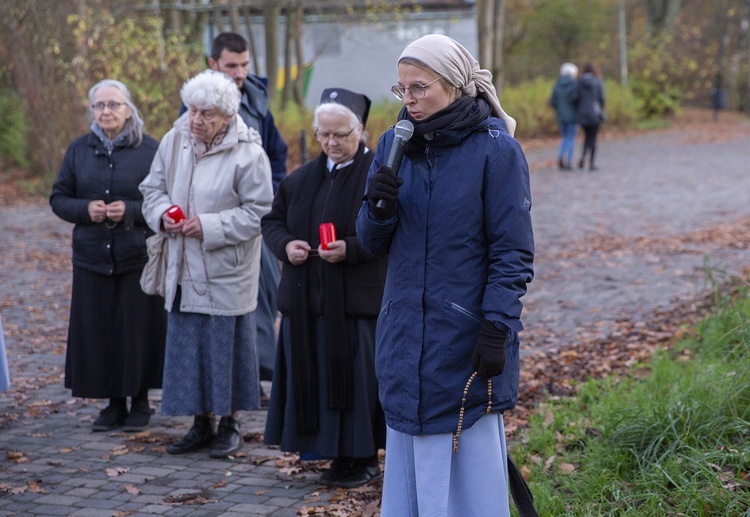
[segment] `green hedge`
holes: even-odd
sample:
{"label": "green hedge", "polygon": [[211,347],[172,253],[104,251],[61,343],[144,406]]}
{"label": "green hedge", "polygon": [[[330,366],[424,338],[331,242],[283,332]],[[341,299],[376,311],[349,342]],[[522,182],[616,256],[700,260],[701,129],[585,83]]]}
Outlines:
{"label": "green hedge", "polygon": [[[504,89],[501,99],[502,106],[518,123],[515,137],[520,139],[556,136],[558,132],[554,111],[548,103],[555,80],[539,78],[532,81]],[[301,137],[303,130],[306,135],[308,160],[320,152],[320,146],[312,136],[312,110],[300,110],[294,105],[282,111],[277,104],[273,110],[277,125],[289,146],[289,171],[300,165]],[[624,87],[613,81],[605,81],[607,123],[606,127],[621,129],[634,128],[643,115],[643,104],[628,87]],[[367,126],[368,144],[373,150],[376,146],[380,135],[396,122],[397,115],[402,105],[396,101],[383,101],[372,105]]]}
{"label": "green hedge", "polygon": [[26,121],[26,105],[23,98],[12,90],[4,89],[0,91],[0,160],[9,165],[27,168],[29,163],[27,154],[28,128]]}

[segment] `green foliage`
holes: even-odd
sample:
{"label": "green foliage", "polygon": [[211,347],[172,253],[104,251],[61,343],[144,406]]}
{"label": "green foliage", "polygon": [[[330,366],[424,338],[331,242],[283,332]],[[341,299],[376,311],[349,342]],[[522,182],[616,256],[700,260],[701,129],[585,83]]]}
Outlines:
{"label": "green foliage", "polygon": [[116,21],[109,15],[94,14],[90,12],[85,16],[71,15],[68,20],[80,49],[78,56],[71,64],[60,63],[67,71],[68,80],[75,85],[82,102],[82,108],[87,104],[86,97],[89,88],[98,81],[107,78],[117,79],[126,84],[131,91],[135,103],[143,114],[147,132],[159,140],[171,127],[179,112],[180,104],[179,90],[185,81],[206,67],[201,46],[188,44],[185,35],[164,37],[163,20],[156,17],[145,17],[141,19],[126,18]]}
{"label": "green foliage", "polygon": [[28,128],[25,114],[26,104],[23,98],[15,92],[5,89],[0,91],[0,159],[6,163],[24,168],[28,166],[27,149]]}
{"label": "green foliage", "polygon": [[[501,101],[503,107],[518,123],[516,137],[520,139],[553,136],[559,134],[554,110],[548,105],[554,81],[542,78],[538,79],[503,89]],[[306,139],[307,159],[314,158],[320,151],[320,147],[312,133],[312,112],[291,105],[282,111],[277,101],[272,107],[276,123],[289,148],[288,170],[292,170],[301,164],[301,135],[304,130]],[[641,104],[628,87],[623,87],[613,81],[605,81],[605,88],[607,97],[606,108],[608,119],[606,127],[620,129],[626,129],[634,126],[638,122],[641,111]],[[375,149],[380,136],[395,123],[402,104],[395,101],[385,101],[373,104],[370,111],[367,127],[368,138],[367,142],[370,149]]]}
{"label": "green foliage", "polygon": [[611,59],[617,48],[617,24],[616,3],[609,0],[546,0],[542,1],[509,2],[506,20],[505,53],[506,83],[515,85],[528,82],[537,77],[556,76],[562,62],[570,61],[578,64],[580,68],[587,61],[602,63],[606,75],[617,70],[605,65],[618,64]]}
{"label": "green foliage", "polygon": [[[549,101],[554,84],[553,80],[538,78],[512,87],[506,87],[503,91],[501,100],[503,107],[518,123],[516,134],[516,138],[535,138],[553,135],[557,135],[558,129],[554,109],[550,106]],[[641,111],[641,104],[628,87],[623,87],[617,82],[606,80],[605,85],[606,98],[605,109],[608,117],[605,127],[623,129],[631,127],[638,121]]]}
{"label": "green foliage", "polygon": [[[301,152],[302,148],[301,142],[304,135],[307,157],[308,161],[320,153],[321,147],[314,137],[312,128],[313,110],[303,109],[290,105],[282,111],[279,101],[274,101],[272,109],[277,127],[287,143],[288,149],[288,158],[287,162],[288,172],[302,164]],[[372,105],[368,118],[366,130],[368,147],[374,150],[381,135],[396,122],[398,113],[402,105],[395,101],[389,102],[380,102]]]}
{"label": "green foliage", "polygon": [[544,78],[538,78],[512,87],[508,86],[504,88],[500,99],[504,110],[517,121],[516,138],[535,138],[547,135],[556,135],[558,130],[554,111],[548,102],[555,82]]}
{"label": "green foliage", "polygon": [[698,326],[699,336],[677,344],[673,356],[664,352],[657,355],[649,368],[651,373],[642,379],[592,381],[582,385],[579,397],[548,403],[534,417],[522,443],[510,448],[517,462],[531,467],[531,485],[541,515],[742,515],[750,509],[750,492],[744,479],[750,466],[750,358],[747,353],[750,335],[750,298],[745,294],[735,303],[720,306],[717,312]]}
{"label": "green foliage", "polygon": [[684,93],[689,87],[685,78],[685,72],[698,67],[692,58],[679,56],[667,50],[670,41],[666,39],[655,43],[648,42],[635,45],[632,49],[629,56],[631,70],[630,79],[634,95],[642,102],[642,111],[645,118],[657,117],[675,114],[678,110]]}

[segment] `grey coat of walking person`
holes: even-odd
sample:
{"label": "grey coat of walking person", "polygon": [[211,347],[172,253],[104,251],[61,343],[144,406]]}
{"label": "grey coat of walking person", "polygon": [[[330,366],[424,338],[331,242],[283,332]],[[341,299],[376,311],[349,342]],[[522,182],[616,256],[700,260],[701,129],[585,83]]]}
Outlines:
{"label": "grey coat of walking person", "polygon": [[[102,432],[122,428],[126,431],[143,431],[150,422],[151,412],[147,390],[162,388],[166,317],[161,296],[147,296],[140,288],[140,276],[147,259],[146,239],[151,233],[141,212],[142,198],[138,185],[147,175],[158,145],[157,141],[143,133],[143,120],[126,86],[120,81],[105,79],[94,85],[89,92],[91,131],[72,142],[67,150],[51,192],[50,204],[54,213],[62,219],[74,224],[72,240],[73,279],[65,367],[65,387],[71,389],[73,397],[108,398],[110,402],[93,423],[92,430]],[[131,397],[131,406],[127,406],[127,397]]]}
{"label": "grey coat of walking person", "polygon": [[[239,450],[243,442],[236,412],[260,408],[254,310],[257,305],[261,236],[260,220],[270,209],[272,198],[270,166],[258,132],[248,127],[237,113],[241,96],[234,82],[223,73],[208,70],[187,81],[181,89],[182,100],[189,110],[177,120],[161,142],[149,174],[140,186],[144,198],[143,211],[150,228],[168,235],[165,307],[169,311],[161,413],[168,415],[194,415],[194,425],[184,438],[166,447],[169,454],[180,454],[211,446],[210,457],[225,458]],[[186,219],[177,221],[166,214],[171,205],[179,205]],[[221,417],[216,436],[214,414]]]}
{"label": "grey coat of walking person", "polygon": [[578,67],[572,63],[566,62],[561,66],[560,75],[554,86],[550,99],[550,104],[555,110],[561,138],[558,156],[558,165],[561,170],[571,170],[575,143],[578,126],[578,120],[574,100],[576,89],[576,77],[578,73]]}

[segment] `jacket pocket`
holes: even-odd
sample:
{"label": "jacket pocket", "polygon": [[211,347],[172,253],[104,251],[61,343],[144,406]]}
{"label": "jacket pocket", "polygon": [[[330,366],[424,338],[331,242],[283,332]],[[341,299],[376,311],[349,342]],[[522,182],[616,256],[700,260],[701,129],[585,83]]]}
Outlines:
{"label": "jacket pocket", "polygon": [[445,299],[444,304],[445,309],[452,313],[461,315],[462,316],[473,320],[478,323],[482,323],[483,319],[469,310],[458,304]]}

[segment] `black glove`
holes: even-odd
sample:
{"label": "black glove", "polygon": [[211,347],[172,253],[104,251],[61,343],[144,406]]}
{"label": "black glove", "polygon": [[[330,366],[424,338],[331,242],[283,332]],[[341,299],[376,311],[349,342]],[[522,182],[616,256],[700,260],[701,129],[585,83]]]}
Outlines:
{"label": "black glove", "polygon": [[[371,178],[368,186],[367,195],[372,213],[375,218],[381,220],[388,219],[396,215],[397,206],[395,201],[400,187],[403,183],[403,179],[397,176],[392,169],[385,165],[381,165]],[[380,207],[376,206],[379,200],[383,201]]]}
{"label": "black glove", "polygon": [[496,324],[486,319],[481,325],[472,356],[472,366],[479,376],[486,378],[490,378],[498,375],[503,372],[505,365],[505,343],[509,330],[504,324],[500,323]]}

